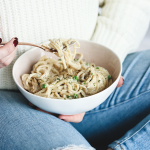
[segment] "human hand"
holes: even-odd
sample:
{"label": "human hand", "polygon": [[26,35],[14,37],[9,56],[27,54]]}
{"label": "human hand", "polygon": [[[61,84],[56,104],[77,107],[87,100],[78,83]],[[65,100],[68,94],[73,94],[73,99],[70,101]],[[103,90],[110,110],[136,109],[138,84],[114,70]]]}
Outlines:
{"label": "human hand", "polygon": [[117,85],[117,87],[121,87],[124,83],[124,78],[121,76]]}
{"label": "human hand", "polygon": [[[14,37],[16,38],[12,38],[8,43],[3,46],[0,46],[0,68],[2,68],[9,65],[11,63],[15,56],[15,53],[17,49],[18,42],[18,38]],[[0,42],[1,44],[2,40],[0,37]]]}
{"label": "human hand", "polygon": [[[59,115],[58,118],[67,122],[71,122],[78,123],[82,121],[85,114],[85,113],[86,112],[74,115]],[[123,77],[121,76],[119,81],[117,87],[121,87],[123,85],[124,81]],[[47,112],[39,108],[37,108],[35,109],[49,114],[55,115],[54,114]],[[34,107],[34,105],[30,103],[28,104],[33,107]]]}
{"label": "human hand", "polygon": [[33,108],[42,112],[44,112],[55,116],[62,120],[66,121],[67,122],[71,122],[78,123],[82,121],[85,114],[86,113],[82,113],[74,115],[59,115],[59,116],[55,114],[45,111],[35,106],[31,103],[29,101],[29,105]]}
{"label": "human hand", "polygon": [[67,122],[71,122],[78,123],[82,121],[85,114],[85,113],[86,112],[74,115],[60,115],[58,118]]}
{"label": "human hand", "polygon": [[[61,119],[67,122],[71,122],[78,123],[82,121],[85,114],[86,113],[79,113],[81,114],[71,115],[61,115],[60,114],[59,119]],[[118,83],[117,87],[121,87],[122,86],[124,82],[124,78],[121,76]]]}

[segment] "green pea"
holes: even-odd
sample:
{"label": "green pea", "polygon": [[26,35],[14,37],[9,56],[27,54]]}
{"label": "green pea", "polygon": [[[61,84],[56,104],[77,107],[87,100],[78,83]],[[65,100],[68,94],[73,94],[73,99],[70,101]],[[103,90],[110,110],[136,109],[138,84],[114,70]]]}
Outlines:
{"label": "green pea", "polygon": [[111,75],[108,75],[108,79],[111,79]]}
{"label": "green pea", "polygon": [[77,99],[78,98],[78,94],[74,94],[74,98]]}
{"label": "green pea", "polygon": [[46,88],[46,84],[44,84],[43,83],[42,88]]}

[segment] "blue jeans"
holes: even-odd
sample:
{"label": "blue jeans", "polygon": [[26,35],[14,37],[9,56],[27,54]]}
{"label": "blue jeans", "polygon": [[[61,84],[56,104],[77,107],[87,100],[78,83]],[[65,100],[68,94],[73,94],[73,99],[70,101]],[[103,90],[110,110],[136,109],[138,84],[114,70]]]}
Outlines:
{"label": "blue jeans", "polygon": [[92,149],[91,145],[98,150],[106,150],[108,146],[115,150],[149,150],[150,148],[150,76],[150,50],[145,51],[133,53],[128,55],[125,60],[123,64],[123,70],[122,74],[125,80],[124,85],[120,88],[116,88],[114,92],[111,94],[107,100],[97,107],[87,112],[86,113],[82,122],[80,123],[68,123],[61,120],[54,116],[35,110],[28,106],[28,102],[19,91],[11,91],[1,90],[0,93],[0,149],[5,150],[24,150],[29,149],[50,150],[55,149],[59,147],[64,147],[68,145],[75,145]]}

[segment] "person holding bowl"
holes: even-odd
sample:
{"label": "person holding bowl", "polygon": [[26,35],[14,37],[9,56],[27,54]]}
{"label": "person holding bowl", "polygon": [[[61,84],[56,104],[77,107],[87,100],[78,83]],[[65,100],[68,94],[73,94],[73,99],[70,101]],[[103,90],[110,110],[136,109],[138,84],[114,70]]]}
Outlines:
{"label": "person holding bowl", "polygon": [[[149,136],[150,132],[150,103],[149,98],[150,94],[149,77],[150,54],[149,50],[141,52],[134,52],[147,31],[150,19],[150,2],[147,0],[141,0],[137,1],[133,0],[115,0],[111,1],[107,0],[100,0],[99,4],[102,8],[101,16],[97,16],[98,12],[98,1],[84,0],[71,1],[67,0],[63,1],[32,1],[28,0],[24,1],[20,0],[12,1],[14,0],[2,0],[0,3],[0,44],[2,41],[10,41],[5,45],[0,47],[0,102],[0,119],[1,123],[0,132],[0,149],[89,149],[107,149],[107,148],[116,150],[127,149],[150,149],[150,140]],[[76,115],[60,115],[57,117],[46,112],[38,108],[32,110],[33,105],[28,106],[28,102],[20,92],[16,91],[16,86],[12,78],[11,72],[13,64],[20,55],[27,51],[29,47],[23,46],[18,46],[18,40],[38,44],[42,43],[50,38],[61,38],[59,37],[90,40],[106,46],[118,54],[123,64],[123,69],[122,76],[119,81],[118,86],[105,102],[92,110]]]}

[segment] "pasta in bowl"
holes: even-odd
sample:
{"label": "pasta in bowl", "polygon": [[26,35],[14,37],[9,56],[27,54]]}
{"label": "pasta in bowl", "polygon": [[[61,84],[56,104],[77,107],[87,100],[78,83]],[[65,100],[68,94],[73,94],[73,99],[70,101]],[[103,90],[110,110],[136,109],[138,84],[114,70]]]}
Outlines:
{"label": "pasta in bowl", "polygon": [[[51,40],[46,45],[57,49],[58,52],[54,54],[44,51],[38,48],[34,48],[31,50],[25,53],[19,58],[14,65],[13,70],[13,77],[19,89],[26,98],[32,103],[40,108],[53,113],[70,115],[79,113],[87,111],[92,109],[103,102],[112,92],[115,88],[119,80],[121,72],[121,63],[119,59],[115,53],[108,49],[96,43],[91,42],[82,40],[76,41],[76,43],[73,47],[73,49],[69,48],[68,44],[73,41],[71,40],[57,39],[59,40]],[[64,44],[68,48],[64,51],[61,50]],[[21,67],[19,64],[23,64]]]}
{"label": "pasta in bowl", "polygon": [[[22,77],[22,81],[25,89],[31,93],[35,94],[36,95],[48,98],[63,99],[73,99],[80,98],[92,95],[97,93],[105,89],[111,85],[112,81],[111,76],[107,70],[102,67],[98,66],[97,66],[93,63],[86,63],[88,62],[82,60],[83,58],[83,54],[81,53],[76,53],[76,49],[80,47],[80,45],[78,41],[70,39],[71,40],[60,39],[56,40],[50,40],[49,47],[52,48],[52,47],[57,49],[58,53],[55,53],[56,57],[57,56],[62,58],[57,60],[52,58],[47,58],[46,54],[40,58],[38,62],[34,65],[32,70],[30,74],[24,74]],[[76,45],[74,45],[74,49],[73,53],[70,49],[69,44],[70,43],[72,42],[76,42]],[[64,44],[68,48],[64,51],[62,51],[62,50]],[[75,57],[78,56],[78,58]]]}

